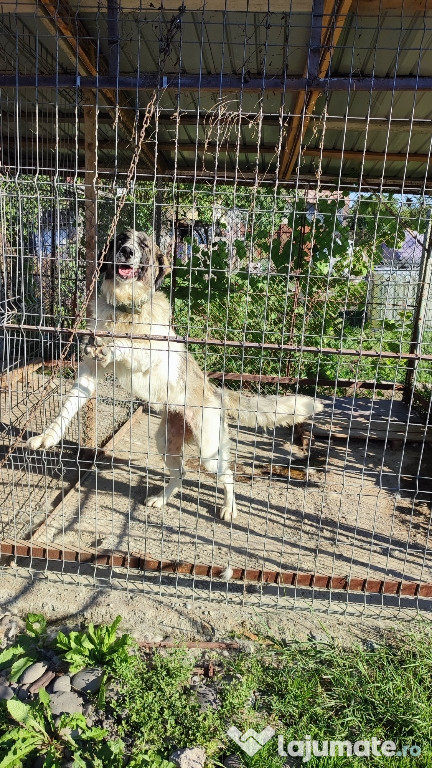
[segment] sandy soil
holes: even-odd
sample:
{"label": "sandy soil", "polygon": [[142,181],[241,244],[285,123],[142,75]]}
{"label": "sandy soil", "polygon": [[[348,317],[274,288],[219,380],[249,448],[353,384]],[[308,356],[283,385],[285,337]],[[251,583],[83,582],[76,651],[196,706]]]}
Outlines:
{"label": "sandy soil", "polygon": [[308,457],[299,458],[298,451],[286,443],[288,430],[278,430],[276,436],[260,434],[248,429],[232,430],[234,467],[237,477],[238,516],[231,524],[220,521],[216,512],[221,498],[212,476],[200,469],[197,452],[189,448],[187,455],[188,474],[181,494],[171,498],[165,509],[145,508],[145,498],[164,483],[163,459],[158,454],[153,440],[159,417],[144,413],[137,424],[115,446],[111,462],[103,462],[82,481],[35,536],[35,541],[63,546],[97,547],[112,551],[145,553],[157,559],[171,559],[210,564],[279,570],[296,569],[336,575],[432,581],[431,548],[429,542],[430,511],[427,503],[400,489],[401,473],[406,462],[418,460],[418,446],[406,445],[402,456],[401,450],[384,449],[383,442],[317,440]]}

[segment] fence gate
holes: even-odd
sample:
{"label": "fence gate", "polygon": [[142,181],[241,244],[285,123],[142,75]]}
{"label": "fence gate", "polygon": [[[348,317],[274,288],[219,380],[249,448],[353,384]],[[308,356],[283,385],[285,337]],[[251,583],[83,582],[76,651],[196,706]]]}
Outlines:
{"label": "fence gate", "polygon": [[[76,0],[7,0],[2,5],[0,220],[2,251],[0,286],[1,330],[1,551],[5,568],[14,560],[28,574],[60,564],[63,577],[89,574],[97,584],[190,586],[242,596],[245,583],[258,583],[257,603],[270,594],[276,605],[286,595],[349,600],[375,594],[380,601],[426,608],[432,593],[430,533],[432,486],[431,466],[432,319],[431,310],[431,167],[432,13],[428,3],[355,0],[273,0],[265,11],[256,3],[220,0],[188,4]],[[46,450],[25,448],[25,440],[45,430],[65,402],[84,352],[91,298],[100,306],[103,274],[100,257],[113,239],[129,228],[147,233],[171,267],[160,289],[170,303],[174,331],[212,383],[226,392],[268,396],[275,408],[287,394],[308,395],[315,404],[305,425],[260,429],[254,416],[245,428],[232,411],[229,420],[238,515],[230,521],[217,517],[223,491],[192,444],[185,447],[185,477],[181,490],[162,507],[146,506],[145,498],[169,480],[156,438],[160,416],[128,379],[110,372],[72,422],[59,444]],[[167,343],[168,326],[129,333],[129,347],[150,336],[154,345]]]}

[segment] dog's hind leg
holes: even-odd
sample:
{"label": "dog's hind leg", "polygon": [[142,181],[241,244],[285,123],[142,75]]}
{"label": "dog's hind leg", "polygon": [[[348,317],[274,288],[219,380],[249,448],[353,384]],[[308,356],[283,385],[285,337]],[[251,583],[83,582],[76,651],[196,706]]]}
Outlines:
{"label": "dog's hind leg", "polygon": [[178,413],[169,413],[162,418],[155,436],[158,451],[163,455],[165,465],[169,470],[169,482],[160,493],[153,496],[148,497],[145,505],[160,508],[166,504],[170,496],[178,490],[181,486],[183,477],[186,475],[183,465],[183,453],[185,438],[185,434],[187,430],[183,416]]}
{"label": "dog's hind leg", "polygon": [[227,426],[224,421],[221,409],[205,408],[203,416],[203,426],[201,438],[201,460],[207,470],[217,474],[217,482],[222,485],[224,493],[224,501],[219,513],[221,519],[229,521],[237,516],[237,511],[234,492],[234,477],[230,465],[230,440]]}

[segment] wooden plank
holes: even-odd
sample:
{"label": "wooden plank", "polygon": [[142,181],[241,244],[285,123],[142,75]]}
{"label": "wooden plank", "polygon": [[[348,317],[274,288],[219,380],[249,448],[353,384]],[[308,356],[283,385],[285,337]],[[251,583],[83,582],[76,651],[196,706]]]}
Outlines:
{"label": "wooden plank", "polygon": [[[51,32],[58,40],[63,49],[68,48],[72,51],[74,66],[78,60],[80,67],[80,73],[93,75],[98,78],[109,73],[109,65],[86,29],[75,10],[70,6],[67,0],[36,0],[35,6],[39,15],[50,25]],[[129,101],[125,95],[115,87],[101,87],[100,91],[103,95],[108,105],[114,108],[114,117],[122,122],[133,140],[135,133],[135,110],[131,109]],[[155,162],[154,153],[144,144],[142,150],[143,157],[150,168],[154,168]],[[158,162],[158,168],[162,171],[162,163]]]}
{"label": "wooden plank", "polygon": [[396,439],[405,440],[409,442],[432,442],[432,425],[423,424],[421,417],[413,411],[409,412],[409,407],[400,401],[388,400],[372,400],[364,398],[352,398],[348,397],[331,399],[321,398],[325,405],[324,411],[316,417],[312,429],[314,436],[322,436],[348,439],[348,438],[377,440]]}
{"label": "wooden plank", "polygon": [[[316,90],[309,91],[305,89],[298,94],[294,109],[294,116],[291,122],[290,129],[282,155],[279,175],[281,180],[289,180],[300,153],[302,140],[309,123],[310,116],[313,111],[320,92]],[[321,78],[326,75],[334,49],[337,45],[346,19],[352,4],[352,0],[326,0],[324,7],[324,23],[321,38],[321,52],[317,76]],[[305,77],[309,76],[309,60],[304,72]]]}
{"label": "wooden plank", "polygon": [[[217,578],[225,580],[226,566],[221,566],[172,560],[161,561],[143,553],[132,554],[125,552],[102,551],[86,548],[74,549],[70,548],[45,547],[21,540],[4,539],[0,541],[0,556],[18,557],[84,564],[85,563],[116,568],[123,567],[146,571],[153,571],[161,573],[171,573],[205,577],[212,579]],[[364,578],[330,575],[309,572],[248,569],[236,567],[231,569],[230,581],[250,582],[339,591],[411,596],[412,597],[432,597],[432,584],[416,581],[410,581]]]}
{"label": "wooden plank", "polygon": [[[228,152],[239,154],[268,155],[277,155],[277,148],[275,144],[238,144],[234,142],[209,143],[199,136],[197,141],[186,143],[172,141],[168,142],[159,141],[157,145],[159,151],[172,153],[199,154],[224,154]],[[363,151],[340,149],[327,149],[307,148],[302,151],[302,155],[310,157],[337,158],[342,161],[349,160],[383,162],[419,163],[424,164],[432,163],[432,155],[425,153],[403,153]],[[76,153],[76,141],[70,137],[59,137],[58,140],[45,141],[38,148],[39,155],[50,152],[54,148],[62,152]],[[103,140],[98,142],[99,150],[115,154],[118,150],[129,150],[132,142],[124,140]],[[22,148],[31,149],[34,145],[34,139],[25,137],[21,138],[15,137]],[[78,140],[77,145],[79,150],[85,150],[85,140]],[[146,147],[155,147],[154,142],[147,142]],[[2,140],[5,145],[10,138],[5,136]],[[407,134],[409,128],[405,127],[403,131]]]}

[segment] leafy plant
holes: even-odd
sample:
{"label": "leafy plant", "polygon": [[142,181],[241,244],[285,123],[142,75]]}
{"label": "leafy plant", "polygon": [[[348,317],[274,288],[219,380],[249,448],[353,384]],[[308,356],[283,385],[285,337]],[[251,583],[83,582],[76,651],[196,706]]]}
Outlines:
{"label": "leafy plant", "polygon": [[29,666],[40,659],[40,655],[46,632],[46,621],[43,615],[35,613],[29,613],[26,618],[25,627],[25,633],[19,634],[14,644],[4,649],[0,655],[0,671],[11,667],[9,678],[11,682],[15,682]]}
{"label": "leafy plant", "polygon": [[143,752],[140,750],[135,749],[134,753],[128,763],[128,768],[175,768],[175,764],[161,756],[161,755],[153,750],[147,752]]}
{"label": "leafy plant", "polygon": [[18,725],[7,730],[0,738],[0,748],[6,753],[0,763],[0,768],[11,768],[22,766],[22,761],[33,753],[44,755],[44,768],[60,768],[64,757],[69,753],[74,758],[74,765],[78,768],[85,768],[90,764],[96,767],[108,766],[118,768],[122,765],[123,744],[120,739],[108,740],[105,729],[88,726],[83,714],[62,714],[56,727],[49,705],[50,697],[46,690],[40,689],[38,702],[27,704],[16,699],[9,700],[6,705],[9,715]]}
{"label": "leafy plant", "polygon": [[102,666],[106,668],[111,668],[114,662],[125,661],[129,658],[129,652],[134,643],[133,638],[126,633],[117,638],[116,633],[122,617],[118,615],[111,625],[95,626],[90,622],[85,632],[72,631],[67,635],[59,631],[56,640],[57,648],[63,652],[64,659],[70,664],[69,670],[72,675],[86,667],[95,667]]}

